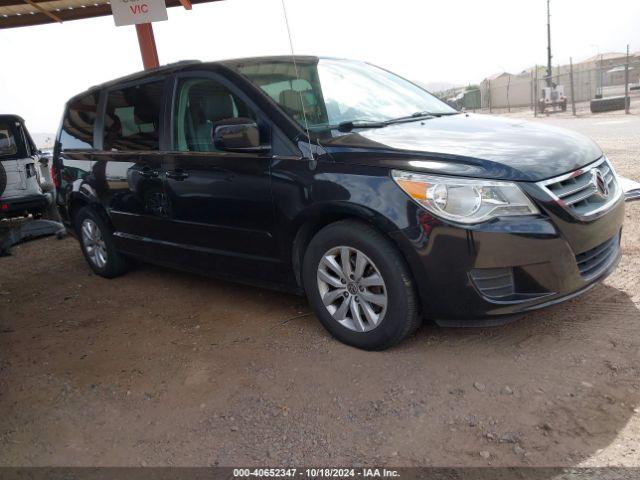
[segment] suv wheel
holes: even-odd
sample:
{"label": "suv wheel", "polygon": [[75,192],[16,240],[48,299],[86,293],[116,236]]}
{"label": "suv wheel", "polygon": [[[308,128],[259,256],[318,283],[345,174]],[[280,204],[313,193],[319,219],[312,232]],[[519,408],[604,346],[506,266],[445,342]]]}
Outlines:
{"label": "suv wheel", "polygon": [[108,278],[112,278],[123,274],[127,269],[127,260],[116,250],[112,235],[112,231],[98,214],[89,208],[83,207],[78,212],[75,219],[76,228],[83,253],[92,270],[99,275]]}
{"label": "suv wheel", "polygon": [[304,257],[303,270],[304,287],[311,305],[321,322],[330,333],[344,343],[367,350],[382,350],[399,342],[415,331],[420,324],[414,285],[405,262],[393,244],[375,229],[357,221],[347,220],[329,225],[316,234],[310,243]]}

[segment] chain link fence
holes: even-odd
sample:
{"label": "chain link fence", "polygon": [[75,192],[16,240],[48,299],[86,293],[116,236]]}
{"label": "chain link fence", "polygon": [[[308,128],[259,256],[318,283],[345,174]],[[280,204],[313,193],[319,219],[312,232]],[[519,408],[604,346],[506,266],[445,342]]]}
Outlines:
{"label": "chain link fence", "polygon": [[[591,100],[616,97],[624,103],[625,96],[629,96],[631,101],[640,102],[640,54],[616,56],[609,54],[608,58],[602,57],[576,64],[571,63],[553,68],[551,80],[554,86],[558,86],[557,92],[565,97],[567,101],[555,107],[556,110],[576,110],[589,110]],[[469,111],[479,111],[488,112],[527,108],[537,113],[548,109],[540,101],[544,96],[544,89],[547,85],[546,80],[546,66],[536,66],[517,74],[502,73],[483,80],[480,84],[454,88],[436,93],[437,96],[458,108],[464,108]]]}

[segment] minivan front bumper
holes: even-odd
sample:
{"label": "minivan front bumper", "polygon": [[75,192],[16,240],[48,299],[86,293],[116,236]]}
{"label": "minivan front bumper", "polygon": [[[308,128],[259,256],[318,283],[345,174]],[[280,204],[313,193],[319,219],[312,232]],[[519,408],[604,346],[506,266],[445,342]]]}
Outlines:
{"label": "minivan front bumper", "polygon": [[620,198],[603,216],[587,222],[574,218],[554,202],[540,203],[544,214],[537,217],[521,217],[503,218],[480,225],[465,227],[449,224],[435,218],[423,210],[416,210],[417,223],[413,226],[390,234],[405,255],[416,280],[425,316],[444,326],[467,326],[500,324],[509,321],[513,316],[568,300],[588,291],[612,272],[620,259],[620,239],[624,213],[624,199]]}

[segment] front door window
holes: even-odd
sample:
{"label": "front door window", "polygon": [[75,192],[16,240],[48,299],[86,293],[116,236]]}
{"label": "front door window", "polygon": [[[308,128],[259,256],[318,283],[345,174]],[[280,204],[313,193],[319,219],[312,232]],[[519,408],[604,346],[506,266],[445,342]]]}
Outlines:
{"label": "front door window", "polygon": [[256,116],[237,95],[233,94],[228,88],[211,79],[189,79],[183,81],[179,84],[175,128],[176,150],[184,152],[213,152],[217,151],[213,143],[213,134],[216,124],[222,121],[241,117],[255,120]]}

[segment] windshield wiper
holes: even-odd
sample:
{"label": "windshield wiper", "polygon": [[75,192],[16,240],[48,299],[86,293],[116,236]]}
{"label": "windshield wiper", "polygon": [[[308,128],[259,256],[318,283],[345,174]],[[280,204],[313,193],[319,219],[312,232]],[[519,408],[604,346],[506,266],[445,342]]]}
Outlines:
{"label": "windshield wiper", "polygon": [[358,120],[344,121],[337,125],[338,130],[344,132],[348,132],[355,129],[378,128],[382,128],[392,124],[413,121],[420,119],[424,119],[445,116],[460,114],[462,112],[436,112],[422,111],[420,112],[416,112],[410,115],[382,121],[368,121],[364,120],[362,121]]}
{"label": "windshield wiper", "polygon": [[425,119],[459,114],[462,112],[440,112],[420,111],[407,116],[400,117],[386,121],[387,125],[388,124],[398,123],[408,121],[414,121],[418,119]]}
{"label": "windshield wiper", "polygon": [[355,120],[353,121],[346,121],[339,123],[337,127],[339,131],[345,132],[349,132],[355,129],[380,128],[387,126],[387,122],[379,121],[359,121]]}

